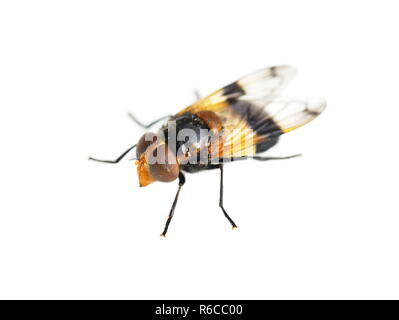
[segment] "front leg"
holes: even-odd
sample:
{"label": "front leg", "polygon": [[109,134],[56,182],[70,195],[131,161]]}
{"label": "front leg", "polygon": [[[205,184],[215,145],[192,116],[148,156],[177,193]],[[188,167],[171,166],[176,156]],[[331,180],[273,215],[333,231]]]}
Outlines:
{"label": "front leg", "polygon": [[223,164],[221,164],[219,165],[220,171],[220,193],[219,206],[222,210],[225,216],[231,224],[233,229],[237,228],[237,226],[235,223],[229,216],[224,208],[223,203]]}
{"label": "front leg", "polygon": [[161,236],[165,237],[168,230],[169,225],[174,214],[174,212],[178,199],[181,188],[184,185],[185,181],[185,177],[183,173],[181,171],[179,174],[179,183],[178,190],[177,192],[173,203],[167,220],[165,226],[164,230],[161,235]]}
{"label": "front leg", "polygon": [[136,147],[136,145],[134,145],[127,150],[115,160],[101,160],[96,158],[90,157],[87,159],[99,162],[108,163],[110,163],[115,164],[120,162],[132,149]]}

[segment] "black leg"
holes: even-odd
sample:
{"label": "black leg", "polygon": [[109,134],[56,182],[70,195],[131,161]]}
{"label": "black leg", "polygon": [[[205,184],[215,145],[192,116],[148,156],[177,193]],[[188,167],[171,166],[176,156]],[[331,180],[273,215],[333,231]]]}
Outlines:
{"label": "black leg", "polygon": [[156,120],[155,120],[148,124],[144,124],[135,117],[132,113],[128,113],[128,115],[136,124],[145,129],[147,129],[151,127],[158,122],[171,117],[171,115],[164,116]]}
{"label": "black leg", "polygon": [[220,176],[220,196],[219,205],[223,212],[225,216],[231,224],[233,228],[233,229],[238,227],[237,226],[234,222],[229,216],[225,210],[223,206],[223,164],[220,164],[219,166],[221,175]]}
{"label": "black leg", "polygon": [[200,93],[198,89],[194,89],[193,91],[196,101],[200,100],[202,98]]}
{"label": "black leg", "polygon": [[277,160],[282,160],[289,159],[297,157],[302,156],[302,154],[297,154],[293,155],[284,157],[261,157],[259,156],[249,157],[255,160],[260,161]]}
{"label": "black leg", "polygon": [[134,145],[127,150],[115,160],[100,160],[95,158],[89,157],[89,160],[97,161],[98,162],[109,163],[116,164],[117,163],[124,157],[134,148],[137,146],[135,145]]}
{"label": "black leg", "polygon": [[165,226],[165,227],[161,235],[161,236],[165,237],[168,230],[169,225],[174,214],[174,212],[178,199],[181,188],[184,185],[185,181],[185,177],[181,171],[179,174],[179,183],[178,190],[177,192],[173,203],[167,220]]}
{"label": "black leg", "polygon": [[294,155],[282,157],[269,157],[251,156],[247,156],[232,158],[221,158],[219,161],[220,164],[236,161],[245,160],[251,159],[259,161],[279,160],[291,159],[292,158],[298,157],[303,155],[301,154],[296,154]]}

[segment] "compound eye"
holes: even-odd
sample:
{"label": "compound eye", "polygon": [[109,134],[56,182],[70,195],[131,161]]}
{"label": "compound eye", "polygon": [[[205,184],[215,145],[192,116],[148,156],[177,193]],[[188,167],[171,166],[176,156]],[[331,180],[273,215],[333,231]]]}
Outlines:
{"label": "compound eye", "polygon": [[177,162],[176,156],[172,153],[167,145],[163,144],[157,147],[154,151],[154,155],[156,156],[156,161],[149,165],[150,172],[152,177],[158,181],[164,182],[168,182],[173,181],[179,176],[179,166]]}
{"label": "compound eye", "polygon": [[136,145],[136,156],[138,160],[142,154],[148,149],[148,147],[157,141],[159,137],[154,133],[148,132],[150,133],[145,133],[139,140]]}

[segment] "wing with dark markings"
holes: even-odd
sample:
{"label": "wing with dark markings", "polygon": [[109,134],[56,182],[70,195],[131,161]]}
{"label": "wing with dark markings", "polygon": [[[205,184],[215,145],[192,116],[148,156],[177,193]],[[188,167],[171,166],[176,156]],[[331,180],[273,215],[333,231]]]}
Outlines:
{"label": "wing with dark markings", "polygon": [[289,98],[277,96],[296,74],[296,70],[288,66],[276,66],[257,71],[246,76],[241,79],[230,84],[197,102],[178,113],[180,115],[187,113],[198,114],[202,111],[212,111],[220,118],[223,129],[219,135],[222,140],[218,152],[214,157],[224,158],[231,157],[251,156],[258,152],[265,151],[259,146],[271,145],[282,134],[293,130],[309,122],[318,116],[324,109],[326,105],[324,99],[314,98]]}

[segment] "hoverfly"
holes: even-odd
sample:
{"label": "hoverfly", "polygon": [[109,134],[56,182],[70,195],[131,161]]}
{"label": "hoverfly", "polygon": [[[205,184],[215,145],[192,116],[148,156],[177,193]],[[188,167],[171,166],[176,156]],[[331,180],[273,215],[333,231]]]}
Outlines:
{"label": "hoverfly", "polygon": [[101,160],[93,158],[88,159],[109,163],[117,163],[136,147],[136,160],[137,170],[140,186],[146,186],[156,181],[165,182],[170,182],[178,179],[178,188],[163,231],[161,236],[165,236],[174,213],[181,189],[185,182],[185,176],[183,172],[193,173],[205,170],[220,169],[220,190],[219,205],[224,215],[230,223],[233,229],[238,227],[224,209],[223,198],[223,164],[233,161],[251,159],[262,161],[287,159],[299,156],[295,155],[283,157],[264,157],[259,155],[277,144],[280,135],[302,126],[317,117],[325,108],[327,103],[322,99],[298,99],[279,97],[279,93],[296,74],[296,70],[289,66],[273,66],[250,74],[197,101],[176,114],[160,118],[147,125],[143,124],[130,114],[131,118],[139,125],[146,129],[163,120],[168,119],[157,133],[145,133],[135,145],[131,147],[115,160]]}

